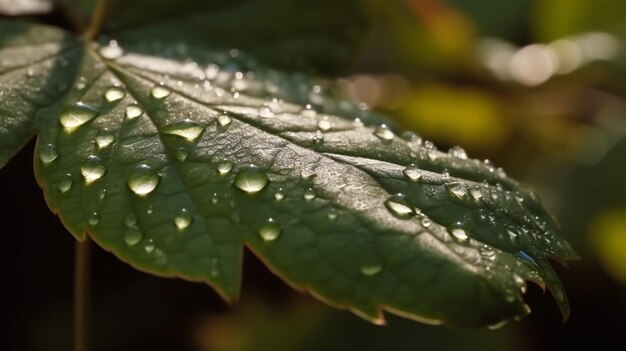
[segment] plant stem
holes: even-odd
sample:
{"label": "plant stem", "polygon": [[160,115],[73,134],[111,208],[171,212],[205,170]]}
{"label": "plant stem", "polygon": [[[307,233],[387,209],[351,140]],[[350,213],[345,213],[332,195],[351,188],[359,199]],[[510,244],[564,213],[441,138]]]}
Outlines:
{"label": "plant stem", "polygon": [[75,261],[74,284],[74,351],[86,351],[89,349],[90,323],[90,287],[91,279],[90,275],[91,257],[91,248],[92,244],[91,240],[88,236],[84,242],[77,241],[75,247]]}
{"label": "plant stem", "polygon": [[83,38],[93,40],[99,34],[101,29],[104,24],[107,13],[107,0],[97,0],[95,7],[94,13],[92,15],[91,22],[89,26],[82,36]]}

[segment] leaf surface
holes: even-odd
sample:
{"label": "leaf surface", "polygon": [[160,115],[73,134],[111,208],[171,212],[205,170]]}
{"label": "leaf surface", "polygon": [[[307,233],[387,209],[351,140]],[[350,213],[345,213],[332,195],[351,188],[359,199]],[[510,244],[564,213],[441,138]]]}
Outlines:
{"label": "leaf surface", "polygon": [[[244,246],[250,249],[289,284],[335,306],[347,308],[373,322],[382,323],[384,310],[428,323],[461,326],[496,325],[529,313],[521,295],[528,280],[549,287],[566,317],[569,312],[567,298],[547,259],[566,260],[576,256],[568,244],[556,235],[556,225],[533,194],[489,164],[470,159],[458,147],[445,154],[410,132],[399,136],[374,115],[334,98],[332,90],[316,85],[301,74],[285,74],[265,67],[246,55],[187,46],[171,51],[160,42],[127,39],[121,47],[67,39],[66,35],[51,28],[0,22],[3,37],[1,86],[10,88],[0,103],[0,156],[3,163],[36,132],[38,136],[35,171],[49,204],[79,241],[89,235],[101,246],[136,268],[159,275],[206,282],[230,302],[239,296]],[[26,49],[36,80],[29,80],[28,68],[15,63]],[[31,31],[46,33],[29,39]]]}

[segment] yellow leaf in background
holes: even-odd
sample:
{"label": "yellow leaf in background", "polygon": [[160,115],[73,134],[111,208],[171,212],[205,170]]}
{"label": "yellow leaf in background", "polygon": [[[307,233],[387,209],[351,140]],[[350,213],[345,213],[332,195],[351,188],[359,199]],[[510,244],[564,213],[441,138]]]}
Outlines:
{"label": "yellow leaf in background", "polygon": [[480,90],[452,88],[441,86],[430,85],[417,88],[398,110],[398,117],[407,128],[415,130],[428,137],[453,144],[459,144],[472,150],[486,150],[496,148],[503,143],[510,131],[512,125],[504,118],[499,104],[495,98]]}
{"label": "yellow leaf in background", "polygon": [[589,238],[598,255],[599,260],[600,260],[609,274],[614,278],[622,283],[626,284],[626,207],[609,209],[601,213],[591,222],[588,233]]}

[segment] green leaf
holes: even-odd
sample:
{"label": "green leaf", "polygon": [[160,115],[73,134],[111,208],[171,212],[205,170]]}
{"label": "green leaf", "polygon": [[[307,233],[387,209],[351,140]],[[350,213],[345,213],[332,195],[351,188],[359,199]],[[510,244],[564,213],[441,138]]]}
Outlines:
{"label": "green leaf", "polygon": [[[555,296],[565,317],[569,312],[565,294],[547,259],[566,260],[575,256],[570,246],[556,235],[556,227],[535,196],[489,164],[467,158],[459,147],[444,154],[411,133],[399,137],[391,128],[377,123],[378,117],[334,98],[331,89],[314,85],[302,74],[287,75],[263,66],[246,55],[184,46],[173,49],[155,41],[131,40],[107,45],[67,40],[63,34],[53,29],[0,22],[5,44],[0,55],[8,60],[0,75],[0,85],[11,87],[9,99],[1,99],[0,110],[4,113],[0,153],[5,160],[37,130],[35,171],[50,206],[80,241],[88,234],[101,246],[136,268],[159,275],[208,283],[230,302],[239,296],[244,246],[250,249],[289,284],[335,306],[346,308],[373,322],[382,323],[384,310],[428,323],[461,326],[497,325],[529,313],[521,297],[528,280],[547,286]],[[27,43],[30,31],[47,33],[54,49]],[[38,80],[29,80],[28,68],[10,64],[22,55],[20,50],[26,50]]]}

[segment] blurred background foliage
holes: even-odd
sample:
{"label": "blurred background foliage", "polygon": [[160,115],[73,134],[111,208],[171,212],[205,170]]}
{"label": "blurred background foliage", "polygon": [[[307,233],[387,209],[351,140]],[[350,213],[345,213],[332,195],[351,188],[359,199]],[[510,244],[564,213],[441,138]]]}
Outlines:
{"label": "blurred background foliage", "polygon": [[[181,281],[162,279],[139,273],[104,252],[97,251],[94,270],[95,350],[204,350],[227,351],[272,350],[410,350],[419,349],[542,350],[580,346],[588,340],[626,350],[623,333],[626,322],[626,14],[626,4],[617,0],[483,0],[372,0],[357,2],[373,24],[352,67],[337,80],[341,89],[363,108],[382,112],[394,118],[399,128],[411,129],[443,149],[461,144],[473,158],[489,159],[516,178],[536,189],[563,228],[562,232],[583,258],[566,268],[556,267],[570,296],[573,316],[564,325],[553,302],[535,286],[526,295],[534,313],[524,320],[494,331],[478,330],[461,331],[428,326],[390,316],[386,327],[375,327],[346,312],[334,310],[308,296],[294,292],[269,273],[251,254],[246,256],[242,301],[234,307],[225,305],[208,287]],[[3,257],[11,263],[5,266],[9,286],[6,310],[10,311],[8,350],[70,350],[71,316],[72,240],[55,217],[49,213],[31,175],[32,145],[0,174],[0,181],[13,184],[5,198],[16,199],[17,204],[3,210],[11,218],[38,219],[22,221],[19,232],[5,233],[16,237],[18,246],[3,246]]]}

